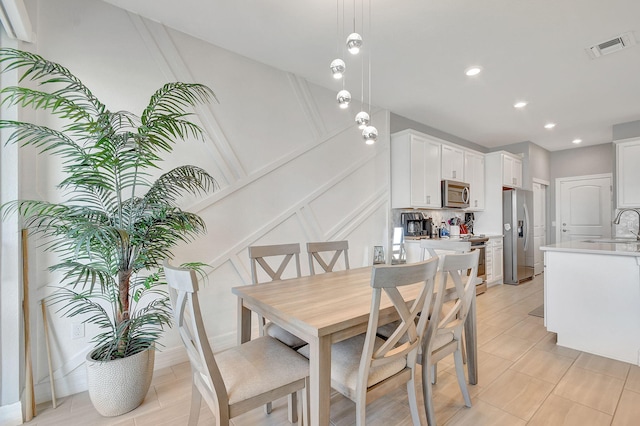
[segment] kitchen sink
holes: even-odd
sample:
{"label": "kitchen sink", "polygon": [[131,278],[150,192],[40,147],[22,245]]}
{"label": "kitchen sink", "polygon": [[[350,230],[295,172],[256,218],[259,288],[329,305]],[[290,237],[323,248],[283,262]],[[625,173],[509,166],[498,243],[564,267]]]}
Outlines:
{"label": "kitchen sink", "polygon": [[584,242],[591,243],[610,243],[621,244],[636,243],[640,243],[637,239],[633,238],[634,239],[628,238],[614,238],[612,239],[595,239],[587,240]]}

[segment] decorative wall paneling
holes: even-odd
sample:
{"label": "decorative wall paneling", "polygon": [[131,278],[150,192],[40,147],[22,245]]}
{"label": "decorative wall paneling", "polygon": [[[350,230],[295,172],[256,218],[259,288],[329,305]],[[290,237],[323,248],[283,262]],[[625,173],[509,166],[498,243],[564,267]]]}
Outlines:
{"label": "decorative wall paneling", "polygon": [[[247,247],[251,245],[318,240],[349,239],[352,268],[371,263],[371,250],[374,245],[387,245],[389,216],[389,111],[376,109],[371,112],[381,136],[375,146],[366,146],[352,120],[352,114],[337,109],[334,91],[311,84],[294,75],[261,64],[96,0],[62,0],[54,4],[41,0],[32,2],[39,38],[36,46],[23,46],[72,69],[109,104],[136,111],[148,98],[147,88],[156,88],[168,81],[197,81],[211,86],[221,102],[197,108],[196,114],[206,133],[206,142],[182,142],[166,162],[166,167],[189,163],[206,168],[219,180],[220,189],[206,198],[187,200],[186,208],[201,215],[208,225],[208,234],[176,251],[176,262],[199,260],[210,264],[209,282],[201,289],[208,334],[217,349],[236,344],[236,301],[230,291],[231,287],[250,283]],[[86,389],[84,358],[90,346],[87,340],[71,340],[71,320],[59,318],[51,308],[50,321],[56,388],[60,397]],[[25,170],[33,170],[35,163],[38,174],[21,175],[23,196],[40,192],[44,198],[58,197],[49,184],[57,180],[58,162],[23,150],[21,164]],[[40,318],[33,317],[31,327],[36,329],[34,362],[37,402],[49,399],[49,380]],[[168,330],[156,359],[156,369],[186,360],[176,332]],[[45,272],[48,256],[34,249],[34,281],[40,285],[32,299],[34,304],[51,291],[48,286],[56,283],[56,277]],[[306,262],[302,262],[303,273],[308,273]],[[87,327],[86,336],[96,332]],[[354,102],[353,111],[360,107]]]}

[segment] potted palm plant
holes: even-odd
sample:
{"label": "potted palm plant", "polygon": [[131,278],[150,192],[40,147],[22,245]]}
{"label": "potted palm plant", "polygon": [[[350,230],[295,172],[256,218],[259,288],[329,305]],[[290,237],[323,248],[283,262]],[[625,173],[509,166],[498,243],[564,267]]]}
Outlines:
{"label": "potted palm plant", "polygon": [[[26,85],[7,87],[1,90],[3,103],[45,111],[54,116],[60,128],[48,127],[29,122],[0,120],[0,128],[12,131],[7,142],[36,147],[39,153],[61,157],[64,177],[58,185],[64,201],[16,200],[2,206],[3,215],[19,213],[26,228],[41,239],[43,249],[54,254],[56,259],[48,270],[61,274],[61,283],[49,299],[64,316],[83,318],[83,322],[97,325],[99,332],[91,339],[94,346],[87,358],[90,397],[102,415],[118,415],[131,410],[142,402],[150,384],[156,342],[171,319],[171,309],[165,289],[162,260],[172,257],[172,251],[178,244],[188,242],[207,229],[199,216],[181,209],[178,205],[183,195],[197,195],[213,191],[217,187],[214,178],[201,168],[185,165],[160,174],[161,154],[171,152],[177,140],[203,137],[203,129],[189,120],[187,108],[216,99],[214,93],[202,84],[168,83],[155,92],[141,116],[125,111],[111,112],[80,80],[64,67],[34,54],[14,49],[0,49],[1,72],[14,71],[21,73],[20,82],[31,81],[31,88]],[[135,372],[111,372],[111,365],[128,364]],[[126,385],[132,385],[139,394],[134,397]],[[147,375],[142,378],[135,376],[136,371]]]}

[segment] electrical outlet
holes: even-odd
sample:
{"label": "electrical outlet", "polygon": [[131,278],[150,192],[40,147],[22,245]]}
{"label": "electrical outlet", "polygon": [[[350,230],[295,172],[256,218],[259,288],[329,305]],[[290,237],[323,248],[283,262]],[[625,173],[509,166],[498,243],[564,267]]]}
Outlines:
{"label": "electrical outlet", "polygon": [[72,339],[79,339],[84,337],[85,335],[85,327],[84,323],[73,323],[72,326]]}

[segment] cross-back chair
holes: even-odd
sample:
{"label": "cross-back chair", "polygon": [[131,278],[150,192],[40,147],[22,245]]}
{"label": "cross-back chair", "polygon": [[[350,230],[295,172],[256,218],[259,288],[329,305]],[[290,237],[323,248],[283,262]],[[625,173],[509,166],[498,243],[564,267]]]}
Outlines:
{"label": "cross-back chair", "polygon": [[[435,364],[448,355],[453,354],[457,379],[466,406],[471,407],[471,402],[464,373],[463,358],[463,346],[462,341],[464,324],[475,295],[475,290],[479,251],[473,251],[468,253],[456,254],[446,254],[443,258],[435,289],[436,295],[435,302],[432,308],[429,322],[424,336],[421,353],[422,363],[422,381],[424,402],[427,413],[428,425],[436,426],[432,386],[435,380]],[[444,302],[449,302],[447,312],[443,311]],[[447,281],[453,282],[453,287],[447,288]],[[472,272],[467,275],[469,268]]]}
{"label": "cross-back chair", "polygon": [[[356,403],[356,425],[361,426],[365,425],[367,404],[406,383],[411,414],[414,425],[420,425],[419,409],[415,387],[415,371],[418,351],[427,320],[424,316],[416,323],[417,314],[432,303],[434,280],[437,270],[437,257],[423,262],[405,265],[388,265],[374,266],[371,280],[372,294],[370,313],[367,332],[332,345],[332,363],[331,367],[332,387]],[[384,293],[401,319],[387,341],[376,335],[380,320],[380,311]],[[412,284],[419,285],[421,289],[416,299],[409,305],[403,298],[399,288]],[[308,355],[308,345],[299,351]]]}
{"label": "cross-back chair", "polygon": [[[345,269],[349,269],[348,245],[348,241],[344,240],[342,241],[318,242],[307,242],[307,248],[310,274],[315,276],[315,263],[321,266],[324,272],[332,272],[341,256],[343,256],[343,258]],[[322,256],[322,253],[334,252],[328,262],[325,261],[326,258]]]}
{"label": "cross-back chair", "polygon": [[[300,243],[254,246],[250,246],[248,250],[251,266],[251,278],[254,285],[266,282],[278,280],[282,279],[287,268],[292,262],[295,267],[296,277],[301,277],[300,258]],[[275,338],[291,348],[298,348],[308,343],[279,326],[270,322],[266,321],[262,315],[258,315],[259,336],[267,335]],[[294,392],[289,398],[289,418],[293,419],[297,410],[297,400]],[[258,267],[268,276],[269,281],[260,281]],[[266,413],[271,413],[272,408],[272,404],[268,403],[265,407]]]}
{"label": "cross-back chair", "polygon": [[[258,267],[267,274],[271,281],[280,280],[292,260],[296,271],[296,277],[301,277],[300,262],[300,243],[257,246],[250,246],[248,250],[251,263],[251,276],[253,285],[268,281],[260,281],[258,274]],[[306,344],[305,341],[283,329],[275,324],[269,323],[260,315],[258,316],[259,326],[259,332],[261,336],[267,334],[276,338],[292,348],[298,348]]]}
{"label": "cross-back chair", "polygon": [[[165,261],[164,269],[176,325],[190,361],[192,372],[192,398],[188,425],[197,425],[202,398],[214,413],[217,426],[228,426],[230,419],[286,395],[303,390],[303,417],[306,425],[308,420],[308,392],[309,370],[308,361],[296,352],[272,337],[264,336],[214,355],[206,334],[198,298],[198,281],[194,270],[173,267]],[[289,420],[296,422],[297,410],[294,418]]]}

